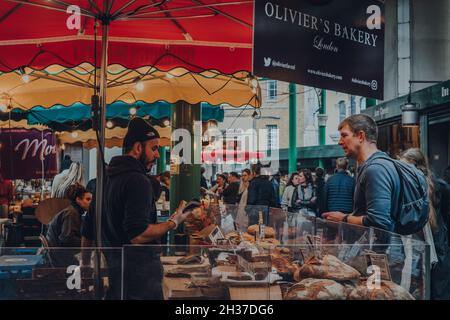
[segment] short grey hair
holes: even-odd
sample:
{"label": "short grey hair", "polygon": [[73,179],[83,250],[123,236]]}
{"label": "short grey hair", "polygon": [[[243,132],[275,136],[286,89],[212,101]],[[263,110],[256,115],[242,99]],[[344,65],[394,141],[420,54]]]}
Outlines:
{"label": "short grey hair", "polygon": [[378,130],[377,125],[374,119],[368,115],[364,114],[356,114],[348,117],[343,120],[338,126],[338,130],[340,130],[346,125],[348,125],[351,131],[355,134],[359,133],[361,130],[365,133],[367,141],[374,143],[377,143],[378,135]]}

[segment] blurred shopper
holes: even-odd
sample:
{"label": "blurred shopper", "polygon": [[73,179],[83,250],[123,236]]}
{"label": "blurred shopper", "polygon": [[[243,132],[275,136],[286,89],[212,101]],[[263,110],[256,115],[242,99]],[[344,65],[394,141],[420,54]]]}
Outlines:
{"label": "blurred shopper", "polygon": [[[297,207],[295,201],[293,203],[293,198],[298,198],[298,185],[300,184],[299,173],[297,172],[293,172],[295,173],[292,173],[288,181],[281,201],[281,205],[282,209],[291,212],[297,212]],[[294,194],[295,193],[297,194],[295,197]]]}
{"label": "blurred shopper", "polygon": [[280,176],[279,191],[280,203],[281,205],[281,200],[284,194],[284,192],[289,180],[289,176],[287,172],[283,170],[280,170]]}
{"label": "blurred shopper", "polygon": [[228,180],[228,184],[225,188],[222,194],[223,198],[223,202],[226,204],[235,204],[238,202],[238,198],[240,183],[240,178],[239,174],[235,172],[230,172]]}
{"label": "blurred shopper", "polygon": [[203,167],[201,167],[200,187],[206,189],[208,189],[208,185],[207,180],[204,175],[205,173],[205,168]]}
{"label": "blurred shopper", "polygon": [[[450,252],[448,242],[447,228],[442,217],[447,214],[448,203],[443,202],[443,196],[446,192],[444,183],[435,179],[429,167],[427,157],[417,148],[410,148],[401,154],[401,160],[414,165],[418,169],[423,172],[427,180],[428,185],[429,207],[429,224],[432,235],[427,241],[430,245],[432,254],[431,255],[432,263],[435,262],[431,270],[431,299],[450,299]],[[428,230],[424,230],[425,234]]]}
{"label": "blurred shopper", "polygon": [[64,198],[69,187],[74,184],[82,184],[83,178],[83,168],[81,163],[77,162],[72,162],[69,168],[63,171],[59,174],[54,177],[52,185],[51,194],[51,198]]}
{"label": "blurred shopper", "polygon": [[324,169],[319,167],[315,169],[315,177],[314,184],[316,192],[317,201],[316,205],[317,213],[319,214],[323,212],[324,212],[325,201],[324,196],[325,178],[324,180],[325,173]]}
{"label": "blurred shopper", "polygon": [[11,180],[4,179],[2,175],[0,173],[0,218],[7,218],[8,216],[8,212],[9,204],[14,198],[14,189],[13,184]]}
{"label": "blurred shopper", "polygon": [[280,207],[281,205],[281,198],[279,193],[280,187],[280,174],[279,172],[275,174],[274,174],[271,179],[272,186],[274,190],[276,202],[276,207]]}
{"label": "blurred shopper", "polygon": [[294,197],[293,201],[295,202],[296,206],[300,212],[306,214],[310,216],[317,216],[317,200],[316,191],[313,183],[312,172],[308,169],[302,169],[299,173],[299,185],[297,188],[298,191],[297,194],[298,197]]}
{"label": "blurred shopper", "polygon": [[252,165],[252,175],[253,177],[249,185],[248,192],[248,198],[247,205],[255,207],[247,209],[249,217],[249,223],[250,225],[258,223],[259,215],[259,211],[262,211],[265,217],[265,223],[267,223],[268,208],[276,206],[275,192],[270,181],[267,176],[261,174],[262,165],[259,163]]}
{"label": "blurred shopper", "polygon": [[240,206],[244,206],[247,205],[248,195],[248,189],[252,176],[251,171],[248,169],[244,169],[241,173],[241,180],[238,193],[238,202]]}
{"label": "blurred shopper", "polygon": [[[447,167],[444,171],[443,177],[443,181],[447,184],[445,185],[446,193],[446,197],[447,197],[444,202],[448,203],[447,210],[447,215],[444,215],[444,220],[447,227],[448,233],[448,239],[450,239],[450,167]],[[449,244],[450,246],[450,241]]]}
{"label": "blurred shopper", "polygon": [[336,211],[349,214],[353,211],[353,197],[355,185],[354,179],[347,173],[348,165],[348,160],[345,158],[339,158],[336,162],[336,173],[328,179],[325,185],[324,192],[324,207],[321,213],[325,212]]}
{"label": "blurred shopper", "polygon": [[82,217],[89,208],[92,198],[92,194],[85,189],[82,185],[76,184],[69,186],[65,197],[70,200],[71,204],[66,208],[53,217],[48,226],[46,237],[50,247],[61,248],[63,249],[54,249],[49,252],[52,264],[56,267],[66,267],[70,265],[79,265],[78,260],[73,256],[80,251],[76,249],[69,250],[64,248],[81,248],[81,235]]}
{"label": "blurred shopper", "polygon": [[249,183],[252,177],[250,169],[244,169],[241,173],[241,179],[238,192],[237,201],[239,206],[237,214],[235,221],[238,225],[240,230],[247,225],[248,221],[247,217],[246,208],[248,197],[248,189]]}
{"label": "blurred shopper", "polygon": [[222,197],[223,192],[225,189],[227,185],[227,183],[226,185],[227,180],[226,176],[223,174],[217,174],[216,184],[209,190],[212,193],[219,199],[223,198]]}

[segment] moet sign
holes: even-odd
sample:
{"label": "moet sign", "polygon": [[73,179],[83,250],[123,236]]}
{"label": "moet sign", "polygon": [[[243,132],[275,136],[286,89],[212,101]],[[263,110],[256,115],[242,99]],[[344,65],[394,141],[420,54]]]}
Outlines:
{"label": "moet sign", "polygon": [[253,74],[264,77],[373,98],[383,99],[384,60],[384,24],[383,20],[384,4],[378,0],[363,0],[357,1],[343,0],[316,1],[312,0],[255,0],[254,46],[253,55]]}

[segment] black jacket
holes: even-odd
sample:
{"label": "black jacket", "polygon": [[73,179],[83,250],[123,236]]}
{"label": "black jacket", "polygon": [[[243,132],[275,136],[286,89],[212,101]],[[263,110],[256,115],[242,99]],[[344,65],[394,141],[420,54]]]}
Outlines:
{"label": "black jacket", "polygon": [[247,205],[258,205],[265,206],[276,207],[276,199],[274,190],[272,184],[266,176],[257,176],[251,180],[249,185],[248,192],[248,196]]}
{"label": "black jacket", "polygon": [[81,247],[81,230],[82,216],[84,212],[82,208],[77,205],[76,203],[72,203],[71,205],[64,209],[55,216],[51,221],[48,228],[46,236],[50,247]]}
{"label": "black jacket", "polygon": [[105,246],[114,247],[119,247],[130,243],[132,239],[144,232],[149,224],[155,224],[157,221],[157,216],[155,202],[156,200],[151,181],[146,174],[145,167],[137,160],[130,156],[116,156],[111,161],[106,171],[107,178],[104,193],[104,205],[102,219],[102,238]]}
{"label": "black jacket", "polygon": [[[84,211],[77,203],[72,203],[72,204],[57,214],[51,221],[47,230],[46,237],[50,247],[63,248],[81,248],[81,232],[82,216]],[[69,265],[77,265],[78,261],[74,256],[81,250],[77,249],[50,249],[49,253],[52,264],[56,267],[66,267]]]}
{"label": "black jacket", "polygon": [[232,182],[234,183],[230,183],[224,190],[222,194],[224,203],[227,204],[236,204],[238,201],[239,186],[240,186],[239,182]]}

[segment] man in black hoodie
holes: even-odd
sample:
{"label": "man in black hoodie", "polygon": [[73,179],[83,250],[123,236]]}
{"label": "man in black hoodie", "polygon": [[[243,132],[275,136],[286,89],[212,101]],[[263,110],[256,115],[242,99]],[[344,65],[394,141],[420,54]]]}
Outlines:
{"label": "man in black hoodie", "polygon": [[[161,285],[162,269],[157,248],[149,246],[159,244],[159,239],[169,231],[175,229],[186,219],[190,212],[182,212],[185,206],[184,200],[180,205],[176,212],[167,222],[157,224],[157,213],[155,203],[157,199],[151,181],[146,173],[159,157],[159,134],[145,119],[135,118],[130,122],[123,144],[123,155],[114,157],[107,168],[107,179],[105,187],[105,194],[102,235],[103,244],[108,247],[123,247],[124,260],[123,265],[123,291],[125,299],[162,299]],[[115,255],[110,255],[108,260],[111,276],[111,293],[110,298],[117,299],[121,298],[121,260]],[[126,246],[139,244],[148,246]]]}

